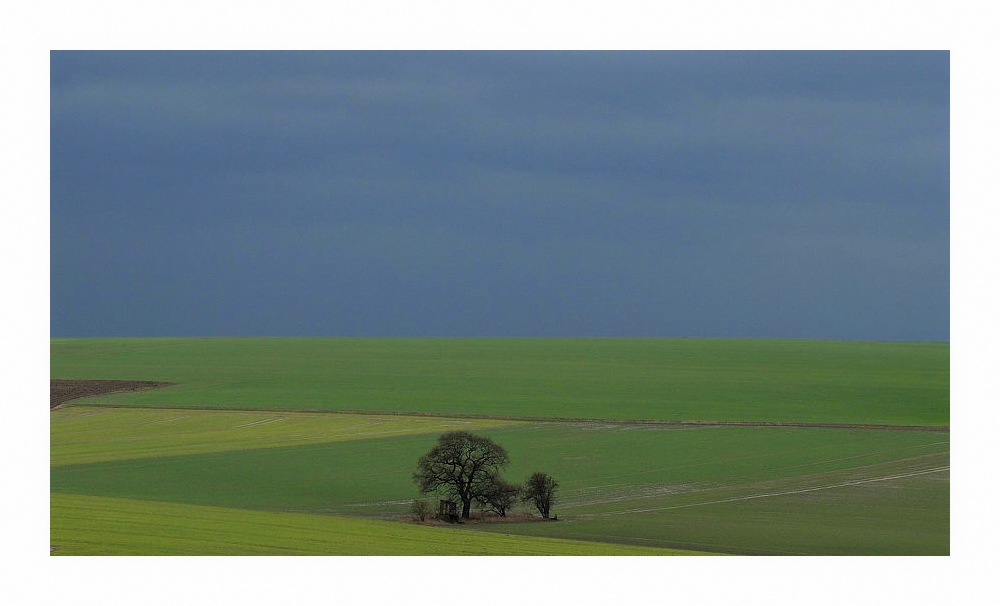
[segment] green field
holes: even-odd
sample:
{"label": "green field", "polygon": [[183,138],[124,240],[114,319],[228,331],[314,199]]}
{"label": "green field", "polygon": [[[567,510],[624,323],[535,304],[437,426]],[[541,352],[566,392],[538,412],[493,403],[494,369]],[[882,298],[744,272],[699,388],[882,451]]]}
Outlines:
{"label": "green field", "polygon": [[450,528],[434,528],[409,524],[324,515],[282,514],[255,511],[53,494],[51,499],[53,555],[553,555],[699,555],[694,552],[606,544],[602,543],[493,534],[464,532]]}
{"label": "green field", "polygon": [[288,413],[184,410],[161,410],[79,407],[52,412],[50,424],[50,462],[53,466],[98,461],[262,448],[378,438],[414,434],[438,433],[457,430],[471,431],[517,423],[503,420],[477,419],[418,418],[401,416],[335,415],[324,413]]}
{"label": "green field", "polygon": [[949,344],[917,343],[698,339],[54,339],[51,343],[51,378],[155,380],[180,383],[170,388],[104,397],[98,401],[117,405],[239,409],[342,410],[519,416],[555,418],[818,422],[924,425],[949,425]]}
{"label": "green field", "polygon": [[[52,341],[52,377],[178,381],[179,385],[146,392],[88,398],[51,413],[51,541],[61,553],[625,553],[600,549],[652,548],[740,554],[948,554],[950,550],[949,432],[891,429],[648,425],[558,419],[695,419],[924,425],[939,429],[948,422],[948,344],[680,340],[137,339]],[[442,529],[404,523],[409,502],[418,496],[411,477],[418,459],[444,430],[463,429],[494,438],[511,452],[508,478],[519,482],[539,468],[559,478],[558,522],[474,524]],[[546,418],[538,420],[404,416],[405,412]],[[344,414],[298,410],[379,410],[394,414]],[[786,394],[786,403],[768,406],[768,394]],[[809,384],[824,387],[806,404]]]}

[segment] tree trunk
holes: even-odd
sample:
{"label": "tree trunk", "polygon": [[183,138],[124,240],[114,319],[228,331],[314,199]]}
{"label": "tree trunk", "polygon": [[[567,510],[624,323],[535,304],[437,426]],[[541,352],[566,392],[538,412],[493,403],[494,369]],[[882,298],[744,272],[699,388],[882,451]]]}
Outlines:
{"label": "tree trunk", "polygon": [[463,501],[463,505],[462,516],[463,519],[470,519],[471,502],[471,498],[470,500]]}

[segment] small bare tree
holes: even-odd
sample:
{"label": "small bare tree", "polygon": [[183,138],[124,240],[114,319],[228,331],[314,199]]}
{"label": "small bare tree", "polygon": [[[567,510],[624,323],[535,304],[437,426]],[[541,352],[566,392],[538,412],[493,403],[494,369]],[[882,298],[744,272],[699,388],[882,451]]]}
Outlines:
{"label": "small bare tree", "polygon": [[507,512],[511,508],[519,501],[521,494],[521,487],[490,474],[484,480],[481,492],[477,497],[477,501],[501,517],[505,517]]}
{"label": "small bare tree", "polygon": [[526,483],[524,489],[524,500],[533,504],[541,514],[544,519],[548,519],[550,513],[551,507],[554,502],[554,494],[559,485],[555,479],[543,472],[535,472]]}

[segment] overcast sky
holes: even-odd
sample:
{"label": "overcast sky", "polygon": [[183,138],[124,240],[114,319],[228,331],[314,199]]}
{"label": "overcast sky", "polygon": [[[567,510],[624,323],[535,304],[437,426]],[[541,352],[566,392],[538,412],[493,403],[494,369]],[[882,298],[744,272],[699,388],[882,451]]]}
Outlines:
{"label": "overcast sky", "polygon": [[55,52],[51,55],[51,336],[686,336],[949,341],[949,54],[945,52],[475,52],[329,53]]}

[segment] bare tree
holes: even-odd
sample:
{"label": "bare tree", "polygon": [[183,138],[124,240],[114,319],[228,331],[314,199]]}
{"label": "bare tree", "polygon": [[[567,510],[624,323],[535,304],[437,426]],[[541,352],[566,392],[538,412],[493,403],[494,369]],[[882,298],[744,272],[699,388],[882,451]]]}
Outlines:
{"label": "bare tree", "polygon": [[559,485],[555,479],[543,472],[535,472],[526,483],[524,490],[524,500],[533,503],[541,514],[543,518],[548,519],[552,504],[554,503],[554,494]]}
{"label": "bare tree", "polygon": [[442,433],[433,449],[418,460],[418,469],[413,477],[421,492],[426,493],[441,489],[448,495],[462,502],[462,519],[469,519],[473,500],[482,501],[481,497],[495,478],[499,477],[499,471],[508,464],[509,458],[505,449],[488,438],[461,431]]}
{"label": "bare tree", "polygon": [[501,517],[505,517],[508,510],[519,501],[521,494],[521,486],[510,483],[499,477],[495,477],[491,474],[483,480],[481,493],[476,497],[479,502]]}

